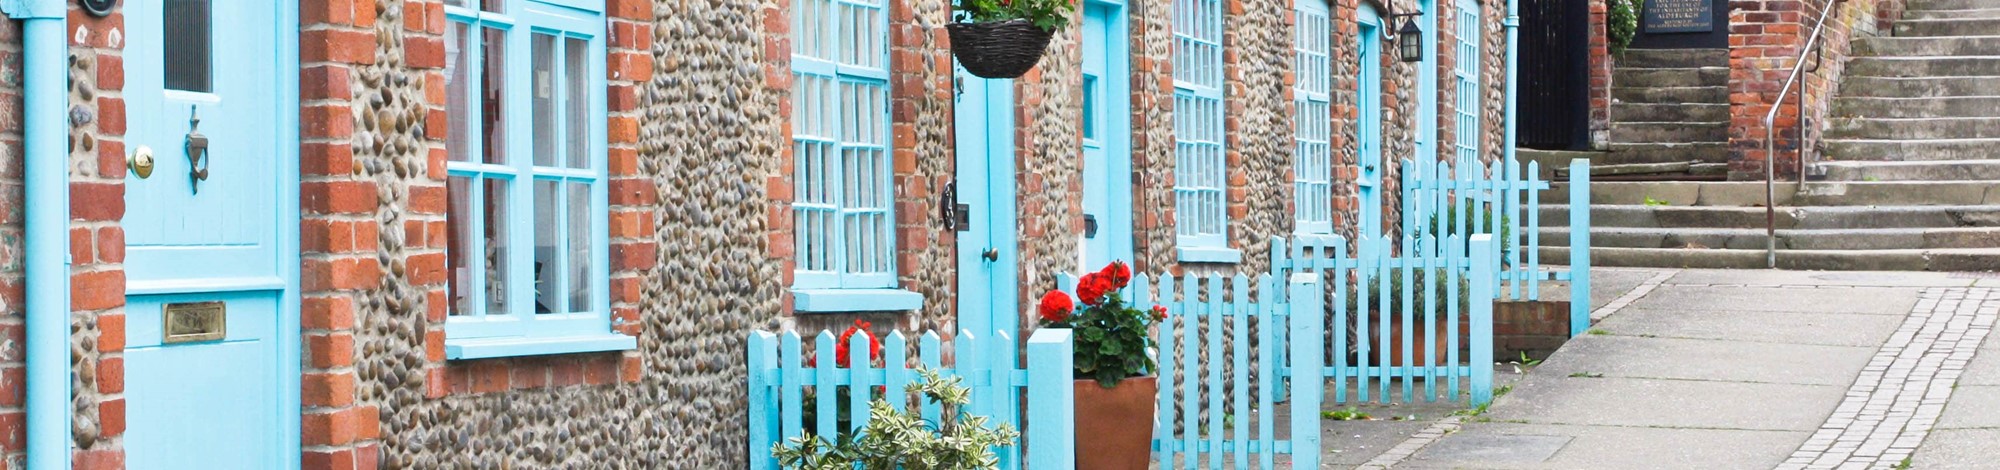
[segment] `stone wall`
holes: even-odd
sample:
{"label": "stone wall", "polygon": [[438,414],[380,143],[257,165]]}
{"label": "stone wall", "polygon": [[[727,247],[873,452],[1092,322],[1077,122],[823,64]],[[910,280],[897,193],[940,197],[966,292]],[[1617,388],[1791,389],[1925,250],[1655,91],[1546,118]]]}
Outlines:
{"label": "stone wall", "polygon": [[68,74],[70,83],[69,144],[70,181],[71,330],[73,463],[76,469],[122,468],[125,421],[124,382],[125,304],[124,239],[120,221],[124,214],[125,147],[122,140],[126,130],[122,52],[123,20],[121,16],[92,17],[71,5],[68,27],[71,42]]}
{"label": "stone wall", "polygon": [[24,223],[24,152],[22,108],[23,78],[21,66],[22,43],[20,22],[12,20],[0,20],[0,467],[19,468],[25,460],[25,345],[24,324],[25,316]]}

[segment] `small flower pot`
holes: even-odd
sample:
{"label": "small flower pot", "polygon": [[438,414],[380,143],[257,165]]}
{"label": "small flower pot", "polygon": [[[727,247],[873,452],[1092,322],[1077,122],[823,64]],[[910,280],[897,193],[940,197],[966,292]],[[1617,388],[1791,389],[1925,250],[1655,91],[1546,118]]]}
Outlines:
{"label": "small flower pot", "polygon": [[[1423,324],[1424,312],[1414,312],[1415,324],[1404,324],[1400,310],[1390,314],[1388,319],[1389,333],[1387,338],[1382,337],[1383,315],[1378,311],[1371,309],[1368,316],[1367,332],[1350,332],[1348,347],[1352,364],[1367,364],[1392,367],[1415,366],[1425,366],[1428,357],[1435,357],[1439,365],[1444,365],[1449,355],[1459,345],[1451,343],[1448,328],[1444,326],[1445,315],[1440,313],[1435,316],[1440,323],[1433,329]],[[1469,341],[1469,318],[1461,312],[1458,337],[1461,342]],[[1369,338],[1370,351],[1367,358],[1355,357],[1359,344],[1356,340],[1360,335]],[[1404,340],[1408,328],[1413,363],[1404,363]],[[1386,364],[1378,363],[1385,347],[1390,355]]]}
{"label": "small flower pot", "polygon": [[1150,463],[1159,387],[1156,375],[1123,379],[1113,388],[1104,388],[1095,380],[1074,380],[1076,431],[1076,468],[1110,470],[1146,470]]}
{"label": "small flower pot", "polygon": [[1037,64],[1051,39],[1052,33],[1037,27],[1024,18],[1005,21],[978,23],[955,22],[946,25],[953,55],[968,72],[976,76],[992,79],[1011,79],[1020,77]]}

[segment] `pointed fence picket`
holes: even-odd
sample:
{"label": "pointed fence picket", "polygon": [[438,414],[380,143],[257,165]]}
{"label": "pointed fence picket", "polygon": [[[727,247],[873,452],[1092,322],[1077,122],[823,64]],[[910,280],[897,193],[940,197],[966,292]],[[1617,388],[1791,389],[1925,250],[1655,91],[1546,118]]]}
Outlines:
{"label": "pointed fence picket", "polygon": [[[907,340],[901,332],[893,332],[883,340],[884,360],[881,368],[861,359],[841,368],[831,356],[837,342],[832,332],[820,332],[813,340],[820,359],[806,366],[800,337],[792,330],[776,334],[757,330],[748,340],[749,460],[752,469],[777,468],[771,452],[774,445],[811,432],[822,437],[858,431],[867,425],[870,403],[876,399],[906,399],[919,378],[906,359]],[[1021,439],[995,450],[1003,469],[1065,469],[1074,467],[1073,343],[1068,329],[1040,329],[1027,341],[1028,366],[1018,366],[1012,347],[1014,340],[1002,331],[983,338],[962,330],[953,341],[955,364],[944,368],[942,341],[934,331],[920,337],[918,363],[947,377],[957,375],[972,392],[972,401],[958,412],[988,417],[991,425],[1008,424],[1021,431]],[[935,424],[943,412],[936,404],[917,396],[924,419]],[[870,340],[864,335],[854,335],[848,344],[856,359],[866,357]],[[1025,424],[1021,421],[1023,391],[1034,406],[1026,407]],[[815,411],[816,421],[807,424],[803,416],[808,406]],[[848,410],[850,419],[843,430],[838,419],[841,410]],[[813,403],[806,403],[803,396],[808,389],[816,391]],[[842,404],[836,387],[844,387],[849,396]]]}

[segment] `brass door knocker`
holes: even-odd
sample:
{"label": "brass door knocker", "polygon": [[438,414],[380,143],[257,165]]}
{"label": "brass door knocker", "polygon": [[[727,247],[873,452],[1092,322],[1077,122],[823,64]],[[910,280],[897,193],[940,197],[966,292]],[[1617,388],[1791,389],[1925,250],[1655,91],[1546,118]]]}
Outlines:
{"label": "brass door knocker", "polygon": [[197,130],[201,120],[198,115],[198,108],[191,106],[190,131],[186,137],[185,151],[190,162],[191,189],[198,195],[200,183],[208,178],[208,164],[206,158],[208,139]]}

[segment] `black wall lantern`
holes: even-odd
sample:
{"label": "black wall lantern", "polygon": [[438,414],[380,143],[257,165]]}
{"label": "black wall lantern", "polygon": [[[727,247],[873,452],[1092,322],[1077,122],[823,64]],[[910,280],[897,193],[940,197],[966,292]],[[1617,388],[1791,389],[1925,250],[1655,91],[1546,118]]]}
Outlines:
{"label": "black wall lantern", "polygon": [[1397,28],[1394,35],[1387,38],[1397,46],[1401,62],[1412,63],[1422,61],[1423,45],[1423,32],[1416,22],[1416,17],[1423,13],[1395,13],[1391,9],[1388,19],[1388,25],[1393,26],[1398,18],[1402,18],[1402,25]]}
{"label": "black wall lantern", "polygon": [[78,0],[79,6],[87,13],[93,16],[100,17],[108,16],[116,6],[117,0]]}

